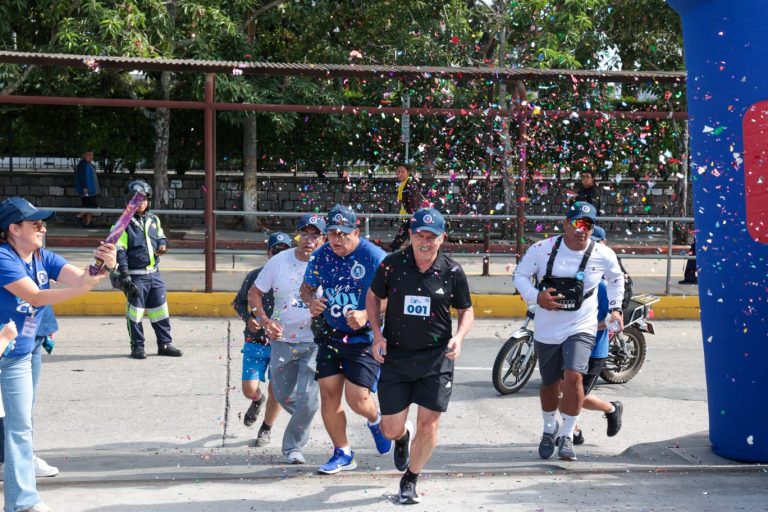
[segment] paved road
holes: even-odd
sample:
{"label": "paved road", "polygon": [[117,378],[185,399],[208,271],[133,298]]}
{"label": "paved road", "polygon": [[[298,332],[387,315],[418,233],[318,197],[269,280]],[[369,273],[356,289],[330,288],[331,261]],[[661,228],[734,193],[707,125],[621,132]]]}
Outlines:
{"label": "paved road", "polygon": [[[330,446],[318,416],[312,428],[312,438],[306,450],[308,466],[283,466],[279,461],[279,441],[260,449],[249,446],[257,431],[240,423],[248,402],[239,393],[241,328],[234,320],[173,318],[174,336],[186,355],[179,360],[152,356],[146,361],[129,360],[127,335],[122,318],[62,318],[56,349],[45,361],[36,414],[36,448],[39,454],[62,469],[62,475],[39,482],[45,499],[56,511],[145,512],[285,510],[388,510],[398,481],[389,457],[374,456],[370,436],[362,422],[350,414],[349,432],[360,468],[351,474],[329,477],[314,475],[314,468],[328,458]],[[518,394],[501,398],[490,384],[490,366],[503,339],[519,322],[506,320],[479,320],[458,362],[453,400],[441,428],[441,445],[419,486],[426,500],[413,510],[713,510],[766,510],[766,466],[742,465],[715,456],[708,447],[706,398],[700,327],[693,321],[659,321],[656,336],[649,336],[649,353],[643,371],[626,386],[599,385],[596,392],[607,399],[622,399],[626,405],[625,426],[616,438],[605,437],[605,420],[593,412],[581,417],[587,442],[579,451],[579,462],[543,461],[536,455],[540,425],[536,377]],[[283,414],[273,429],[278,438],[287,420]]]}

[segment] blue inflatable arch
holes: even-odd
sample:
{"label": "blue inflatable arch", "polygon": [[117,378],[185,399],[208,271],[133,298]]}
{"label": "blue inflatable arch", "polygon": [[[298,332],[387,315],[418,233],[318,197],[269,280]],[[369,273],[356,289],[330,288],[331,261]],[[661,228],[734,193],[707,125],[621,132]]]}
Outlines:
{"label": "blue inflatable arch", "polygon": [[721,456],[742,461],[768,462],[768,245],[768,0],[666,0],[682,17],[686,67],[693,188],[699,288],[708,398],[710,435],[713,451]]}

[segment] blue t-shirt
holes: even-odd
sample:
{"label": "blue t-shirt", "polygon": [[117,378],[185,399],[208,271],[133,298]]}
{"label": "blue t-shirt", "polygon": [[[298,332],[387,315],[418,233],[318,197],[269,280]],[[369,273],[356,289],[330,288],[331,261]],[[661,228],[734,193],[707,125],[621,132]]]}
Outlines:
{"label": "blue t-shirt", "polygon": [[[341,257],[335,254],[328,243],[325,244],[311,255],[303,280],[312,288],[323,287],[323,297],[327,298],[326,309],[323,314],[326,321],[331,327],[345,333],[354,332],[346,323],[346,313],[351,310],[365,310],[365,298],[376,271],[386,255],[382,249],[365,239],[361,238],[359,244],[351,254]],[[371,343],[372,333],[364,335],[350,336],[345,340],[349,343]]]}
{"label": "blue t-shirt", "polygon": [[31,264],[25,263],[9,244],[3,242],[0,246],[0,324],[13,320],[17,326],[18,334],[14,350],[10,353],[8,357],[18,357],[31,353],[35,347],[35,339],[41,315],[37,312],[44,307],[35,307],[17,297],[7,290],[5,286],[27,277],[31,278],[41,289],[50,289],[49,279],[58,279],[60,271],[68,263],[59,255],[41,248],[39,256],[34,254]]}
{"label": "blue t-shirt", "polygon": [[[609,352],[608,333],[607,329],[597,331],[595,344],[590,358],[607,358]],[[598,302],[598,322],[603,321],[608,313],[609,305],[607,291],[607,286],[604,280],[599,283],[597,292]]]}

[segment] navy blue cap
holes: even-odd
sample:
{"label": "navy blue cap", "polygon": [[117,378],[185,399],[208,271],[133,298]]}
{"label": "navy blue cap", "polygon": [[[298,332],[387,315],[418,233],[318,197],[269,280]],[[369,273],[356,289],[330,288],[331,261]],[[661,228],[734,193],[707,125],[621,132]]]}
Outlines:
{"label": "navy blue cap", "polygon": [[604,229],[602,227],[595,225],[593,229],[592,233],[590,237],[593,240],[598,242],[606,240],[606,233]]}
{"label": "navy blue cap", "polygon": [[48,210],[42,210],[38,209],[24,198],[20,197],[12,197],[4,200],[0,205],[0,230],[6,231],[10,225],[24,221],[29,221],[46,220],[54,216],[55,212]]}
{"label": "navy blue cap", "polygon": [[271,249],[276,246],[282,244],[286,245],[291,248],[292,242],[291,236],[286,233],[282,232],[275,232],[270,235],[267,244],[268,249]]}
{"label": "navy blue cap", "polygon": [[445,231],[445,221],[443,215],[437,210],[433,208],[423,208],[416,211],[411,221],[411,231],[414,233],[421,231],[429,231],[437,235],[442,235]]}
{"label": "navy blue cap", "polygon": [[590,203],[583,201],[576,201],[569,208],[566,215],[568,220],[574,220],[586,218],[595,222],[597,217],[597,209]]}
{"label": "navy blue cap", "polygon": [[300,217],[296,227],[296,231],[300,231],[308,226],[312,226],[318,229],[321,233],[325,234],[326,230],[326,222],[324,218],[318,214],[314,213],[307,213]]}
{"label": "navy blue cap", "polygon": [[354,211],[349,206],[337,205],[331,209],[326,218],[327,231],[334,230],[346,233],[350,233],[357,229],[357,217]]}

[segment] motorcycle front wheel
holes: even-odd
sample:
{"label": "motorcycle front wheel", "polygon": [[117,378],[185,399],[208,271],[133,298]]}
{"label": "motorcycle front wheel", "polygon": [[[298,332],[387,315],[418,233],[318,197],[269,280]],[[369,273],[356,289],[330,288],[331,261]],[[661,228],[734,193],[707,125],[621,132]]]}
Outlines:
{"label": "motorcycle front wheel", "polygon": [[519,338],[511,338],[502,346],[495,360],[492,372],[492,379],[495,389],[501,394],[506,395],[514,393],[522,389],[531,377],[536,366],[537,359],[535,353],[531,353],[525,365],[523,365],[526,354],[533,351],[533,345],[529,337]]}
{"label": "motorcycle front wheel", "polygon": [[609,355],[604,368],[600,375],[606,382],[614,384],[622,384],[627,382],[640,372],[646,356],[646,342],[643,333],[634,327],[628,327],[610,340]]}

